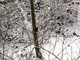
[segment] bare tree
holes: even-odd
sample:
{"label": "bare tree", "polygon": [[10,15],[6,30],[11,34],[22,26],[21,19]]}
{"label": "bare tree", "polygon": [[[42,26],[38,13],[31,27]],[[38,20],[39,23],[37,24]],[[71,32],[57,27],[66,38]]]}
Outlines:
{"label": "bare tree", "polygon": [[37,57],[41,59],[42,58],[42,54],[41,54],[39,46],[37,33],[39,31],[35,31],[39,29],[36,27],[36,23],[34,10],[34,4],[33,0],[30,0],[31,10],[32,22],[33,34],[34,38],[34,42],[36,54]]}

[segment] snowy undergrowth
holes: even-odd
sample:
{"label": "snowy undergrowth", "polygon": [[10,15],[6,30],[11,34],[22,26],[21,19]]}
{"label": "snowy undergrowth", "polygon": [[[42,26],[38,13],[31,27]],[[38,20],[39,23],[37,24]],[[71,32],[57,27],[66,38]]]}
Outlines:
{"label": "snowy undergrowth", "polygon": [[[39,39],[39,43],[42,43],[40,44],[41,46],[41,50],[43,57],[44,60],[57,60],[61,59],[66,60],[79,60],[79,55],[80,57],[79,52],[80,54],[79,48],[80,44],[79,43],[80,37],[79,39],[80,35],[80,26],[79,28],[80,22],[79,23],[80,19],[80,13],[79,11],[80,7],[78,10],[79,4],[76,0],[73,1],[73,2],[62,4],[64,3],[60,4],[61,3],[54,5],[53,3],[54,1],[50,0],[52,1],[47,0],[49,1],[43,0],[45,1],[40,0],[40,2],[39,2],[36,0],[35,3],[35,10],[36,16],[37,26],[39,30],[38,35]],[[1,24],[0,29],[3,31],[0,31],[0,32],[4,38],[6,33],[5,29],[6,31],[7,29],[7,27],[9,27],[9,29],[7,33],[8,33],[6,38],[4,39],[6,39],[5,50],[5,58],[9,60],[11,57],[14,60],[40,60],[36,58],[35,51],[33,43],[32,31],[31,26],[30,6],[28,4],[30,3],[26,0],[27,1],[23,0],[17,0],[15,1],[17,2],[6,5],[3,5],[4,8],[1,10],[0,8],[0,12],[4,12],[6,13],[1,13],[0,18],[1,23],[0,24]],[[4,40],[3,38],[3,41],[1,36],[0,40],[1,38],[0,50],[2,54],[3,50],[3,45],[5,44],[2,44]],[[59,0],[55,0],[55,4],[56,2],[57,1]],[[78,14],[78,18],[77,18],[77,14]],[[78,19],[77,21],[76,18]],[[7,9],[7,11],[5,10]],[[10,16],[9,14],[10,12]],[[6,26],[8,25],[10,26]],[[0,57],[2,57],[1,55]],[[5,8],[6,6],[6,9]]]}

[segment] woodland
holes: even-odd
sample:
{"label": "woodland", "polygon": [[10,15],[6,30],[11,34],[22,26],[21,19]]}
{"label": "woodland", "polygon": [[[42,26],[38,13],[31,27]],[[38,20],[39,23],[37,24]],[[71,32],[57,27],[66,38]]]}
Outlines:
{"label": "woodland", "polygon": [[80,27],[80,0],[0,0],[0,60],[80,60]]}

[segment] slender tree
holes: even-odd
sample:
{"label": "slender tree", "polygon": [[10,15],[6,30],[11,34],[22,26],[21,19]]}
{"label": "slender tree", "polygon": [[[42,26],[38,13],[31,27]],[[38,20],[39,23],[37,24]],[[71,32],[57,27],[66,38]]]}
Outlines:
{"label": "slender tree", "polygon": [[32,22],[32,27],[33,31],[34,41],[35,49],[37,58],[40,58],[41,60],[42,56],[42,55],[40,51],[38,40],[37,34],[38,30],[37,32],[38,28],[36,26],[35,16],[34,9],[34,4],[33,0],[30,0],[31,10]]}

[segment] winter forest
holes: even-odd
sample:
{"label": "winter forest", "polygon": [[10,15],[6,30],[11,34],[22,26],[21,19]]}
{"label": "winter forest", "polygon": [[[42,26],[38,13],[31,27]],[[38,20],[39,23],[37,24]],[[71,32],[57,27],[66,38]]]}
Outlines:
{"label": "winter forest", "polygon": [[0,60],[80,60],[80,0],[0,0]]}

